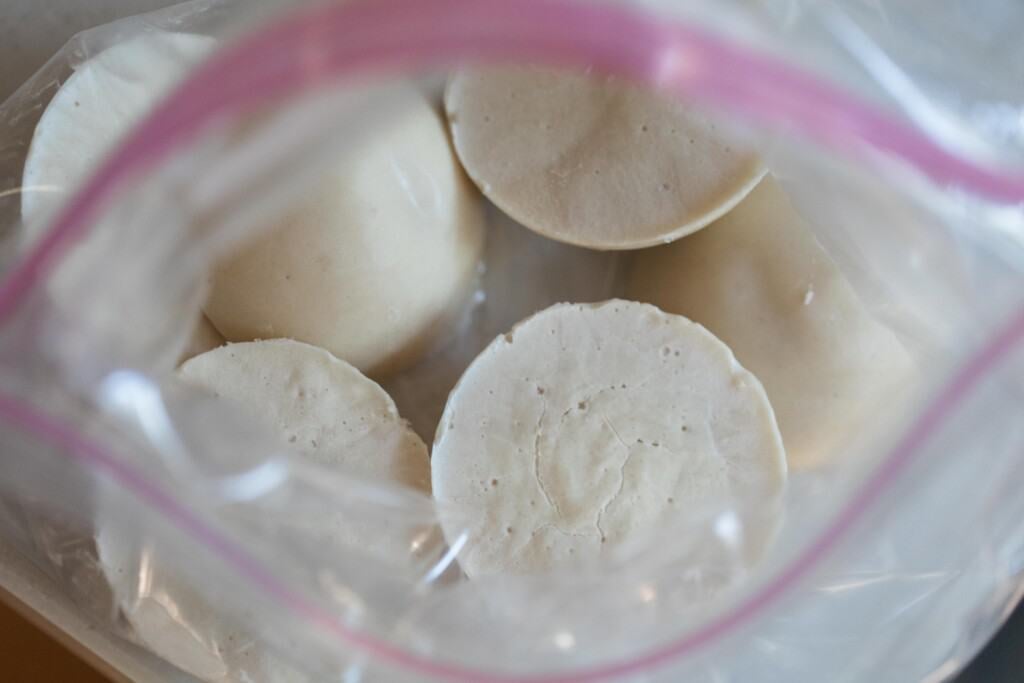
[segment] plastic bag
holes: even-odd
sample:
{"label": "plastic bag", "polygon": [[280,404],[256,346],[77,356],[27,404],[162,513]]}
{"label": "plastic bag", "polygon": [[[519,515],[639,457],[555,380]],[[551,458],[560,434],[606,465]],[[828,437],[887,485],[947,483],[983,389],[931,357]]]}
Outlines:
{"label": "plastic bag", "polygon": [[[638,7],[545,0],[385,0],[305,6],[286,12],[272,4],[202,1],[83,33],[0,109],[11,135],[3,150],[5,187],[16,191],[35,116],[71,66],[130,36],[157,30],[208,34],[253,33],[230,39],[123,142],[43,229],[19,224],[17,192],[4,193],[5,275],[0,287],[1,420],[4,434],[3,534],[89,616],[194,676],[206,680],[831,680],[939,680],[957,670],[988,637],[1019,598],[1024,544],[1021,514],[1020,338],[1024,183],[1017,41],[971,40],[980,22],[1012,27],[1021,10],[1004,3],[970,4],[971,22],[956,21],[967,3],[929,4],[927,11],[859,3],[635,3]],[[273,221],[331,159],[386,128],[394,111],[386,97],[353,97],[346,87],[361,78],[422,74],[421,87],[436,90],[438,70],[460,63],[512,60],[589,67],[646,83],[710,108],[758,150],[869,310],[898,334],[919,363],[909,400],[881,404],[826,468],[790,474],[781,524],[759,563],[746,562],[763,509],[756,504],[694,510],[691,519],[622,548],[600,565],[531,577],[460,579],[456,559],[475,529],[445,543],[429,498],[292,459],[260,426],[171,382],[167,374],[195,322],[203,275],[217,254]],[[431,432],[445,394],[480,347],[523,316],[558,300],[600,300],[619,293],[621,257],[546,242],[492,211],[481,288],[456,335],[420,364],[388,382],[401,410],[422,432]],[[415,534],[406,562],[388,563],[324,536],[308,519],[347,516]],[[959,59],[934,46],[955,33]],[[135,651],[117,664],[144,677]],[[993,53],[1008,69],[991,72]]]}

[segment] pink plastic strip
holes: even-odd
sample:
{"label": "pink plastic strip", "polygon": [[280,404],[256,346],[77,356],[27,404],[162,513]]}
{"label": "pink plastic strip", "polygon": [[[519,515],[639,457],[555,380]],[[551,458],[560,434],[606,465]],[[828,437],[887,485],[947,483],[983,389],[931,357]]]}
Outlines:
{"label": "pink plastic strip", "polygon": [[[946,152],[914,129],[778,61],[737,48],[692,28],[662,22],[627,9],[563,0],[380,0],[305,8],[214,57],[139,126],[63,209],[49,232],[0,285],[0,323],[9,322],[21,302],[47,274],[68,247],[81,238],[111,195],[132,177],[141,174],[196,137],[209,123],[348,75],[370,71],[394,73],[464,61],[528,61],[564,65],[587,65],[645,82],[727,110],[753,124],[795,131],[848,157],[862,157],[871,149],[900,159],[941,185],[955,185],[1001,202],[1024,202],[1024,178],[992,171]],[[65,448],[71,456],[103,471],[166,516],[286,608],[331,633],[346,645],[421,674],[468,682],[580,683],[633,675],[694,651],[727,634],[776,601],[824,557],[869,508],[970,391],[1024,336],[1024,309],[947,386],[828,529],[785,570],[740,606],[674,643],[629,660],[570,673],[523,678],[477,671],[428,659],[349,628],[277,580],[242,549],[204,524],[156,485],[67,426],[8,397],[0,397],[0,417]]]}

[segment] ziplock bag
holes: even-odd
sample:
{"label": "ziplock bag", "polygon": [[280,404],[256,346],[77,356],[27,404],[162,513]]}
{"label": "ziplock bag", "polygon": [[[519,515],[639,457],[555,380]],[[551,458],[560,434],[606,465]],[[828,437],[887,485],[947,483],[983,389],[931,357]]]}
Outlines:
{"label": "ziplock bag", "polygon": [[[971,657],[1019,599],[1024,552],[1021,387],[1024,105],[1022,49],[1012,30],[1024,13],[1010,3],[639,2],[620,5],[559,0],[391,0],[303,5],[203,0],[82,33],[4,105],[4,277],[0,285],[0,413],[4,442],[2,525],[5,541],[60,587],[87,621],[142,647],[119,660],[122,671],[143,678],[147,651],[176,666],[183,680],[732,681],[943,680]],[[338,155],[358,154],[360,141],[384,134],[401,112],[385,92],[364,85],[405,78],[436,99],[446,70],[460,65],[511,62],[585,69],[637,82],[706,109],[759,154],[873,317],[893,330],[914,358],[915,372],[830,453],[825,467],[790,472],[777,527],[763,534],[763,500],[696,509],[685,520],[638,536],[597,563],[539,575],[465,579],[458,558],[478,532],[469,518],[462,534],[443,534],[428,496],[294,458],[267,430],[170,376],[203,302],[205,274],[219,255],[274,222]],[[21,186],[21,167],[38,113],[70,70],[132,36],[169,31],[217,37],[218,47],[107,155],[40,225],[20,223],[21,194],[53,190]],[[431,355],[385,382],[402,412],[429,438],[446,394],[474,355],[517,320],[559,300],[598,301],[620,294],[625,255],[572,248],[534,236],[491,207],[478,289]],[[320,520],[336,519],[414,538],[401,561],[387,561],[325,532]]]}

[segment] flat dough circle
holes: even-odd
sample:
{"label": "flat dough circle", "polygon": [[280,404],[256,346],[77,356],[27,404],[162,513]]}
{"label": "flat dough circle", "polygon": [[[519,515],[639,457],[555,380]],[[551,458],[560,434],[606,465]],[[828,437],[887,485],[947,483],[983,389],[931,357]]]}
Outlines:
{"label": "flat dough circle", "polygon": [[555,240],[598,249],[630,249],[666,242],[696,231],[730,209],[754,186],[763,173],[759,159],[752,152],[733,146],[712,121],[683,104],[611,78],[520,66],[465,70],[453,75],[446,92],[446,107],[457,153],[470,176],[497,206],[530,229]]}
{"label": "flat dough circle", "polygon": [[[230,403],[276,433],[301,456],[364,478],[399,483],[429,494],[430,488],[428,452],[424,444],[398,415],[392,400],[378,385],[321,349],[289,339],[225,345],[186,361],[178,372],[180,379]],[[157,654],[206,681],[297,680],[283,663],[271,654],[246,645],[253,639],[236,624],[227,622],[210,602],[161,558],[161,549],[124,535],[124,527],[105,524],[101,518],[97,538],[101,564],[137,637]],[[322,536],[334,545],[360,548],[381,561],[393,563],[414,562],[413,541],[419,530],[406,526],[391,528],[385,520],[367,524],[341,513],[336,517],[295,521],[310,533]],[[148,568],[144,587],[135,586],[143,563]]]}
{"label": "flat dough circle", "polygon": [[204,389],[236,405],[261,423],[270,426],[288,443],[306,457],[324,466],[339,466],[358,476],[395,482],[429,493],[430,487],[428,452],[422,441],[399,415],[392,400],[384,390],[349,364],[314,346],[292,340],[278,339],[265,341],[229,344],[197,356],[184,363],[178,371],[179,377],[187,383]]}
{"label": "flat dough circle", "polygon": [[470,577],[501,573],[535,573],[594,557],[628,539],[690,514],[703,504],[776,496],[785,482],[785,456],[772,410],[758,380],[737,364],[730,350],[701,326],[644,304],[614,300],[596,305],[558,304],[531,317],[488,346],[466,371],[450,397],[436,437],[432,458],[432,479],[442,527],[450,542],[466,530],[467,519],[479,524],[458,561]]}
{"label": "flat dough circle", "polygon": [[[24,229],[23,242],[27,244],[39,238],[56,211],[83,182],[120,140],[187,72],[215,49],[217,41],[207,36],[151,30],[109,47],[79,65],[53,96],[37,124],[23,169],[21,207]],[[78,310],[84,268],[95,269],[110,261],[111,222],[97,221],[88,236],[65,255],[47,284],[57,303]],[[208,331],[192,321],[199,319],[199,289],[185,302],[187,323],[170,334],[160,334],[160,326],[172,312],[157,309],[141,311],[155,320],[135,320],[131,332],[134,337],[152,331],[155,343],[166,347],[153,364],[160,369],[172,369],[187,348],[199,348],[208,343]],[[116,330],[124,328],[125,308],[105,300],[88,302],[96,325]]]}
{"label": "flat dough circle", "polygon": [[432,347],[469,296],[483,244],[482,203],[455,160],[441,116],[421,92],[410,86],[394,87],[390,104],[398,114],[383,117],[383,124],[329,169],[322,182],[270,231],[215,267],[205,311],[217,329],[230,341],[288,337],[320,346],[375,377],[390,374],[412,363]]}
{"label": "flat dough circle", "polygon": [[31,238],[36,236],[57,207],[78,187],[120,140],[171,88],[216,47],[216,40],[208,36],[153,31],[144,33],[108,48],[79,65],[57,91],[44,111],[35,129],[23,170],[22,216]]}
{"label": "flat dough circle", "polygon": [[777,181],[768,176],[739,207],[707,229],[676,243],[634,253],[627,284],[627,296],[698,321],[732,348],[738,360],[762,381],[776,413],[791,468],[804,468],[823,464],[852,433],[863,428],[865,417],[907,380],[913,362],[894,333],[871,317],[845,277],[792,206]]}

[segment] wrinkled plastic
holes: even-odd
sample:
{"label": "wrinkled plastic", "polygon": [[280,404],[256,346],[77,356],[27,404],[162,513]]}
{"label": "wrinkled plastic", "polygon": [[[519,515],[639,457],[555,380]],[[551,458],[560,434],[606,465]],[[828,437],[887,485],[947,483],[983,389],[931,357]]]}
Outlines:
{"label": "wrinkled plastic", "polygon": [[[957,23],[968,3],[946,2],[925,11],[876,3],[636,3],[642,9],[555,0],[385,0],[318,5],[285,12],[276,4],[203,1],[83,33],[0,108],[9,135],[2,148],[5,277],[0,283],[0,416],[4,438],[2,532],[94,620],[203,680],[595,680],[782,681],[939,680],[957,670],[988,637],[1020,595],[1024,557],[1021,371],[1024,172],[1018,40],[969,40],[982,20],[1004,28],[1023,18],[1009,3],[987,2]],[[716,111],[747,144],[754,144],[872,314],[895,330],[918,361],[913,385],[877,411],[827,468],[790,474],[782,523],[757,563],[761,501],[693,511],[686,523],[620,548],[599,565],[538,576],[465,580],[456,568],[460,548],[473,541],[473,519],[459,538],[443,539],[432,502],[424,495],[318,468],[292,456],[258,425],[170,379],[169,372],[195,322],[203,275],[216,256],[273,221],[335,155],[351,153],[363,136],[387,133],[388,99],[346,95],[353,78],[419,74],[421,86],[436,93],[441,69],[456,63],[498,60],[589,66],[647,83]],[[38,111],[70,68],[114,42],[153,28],[224,36],[226,46],[141,124],[42,232],[19,222],[20,168]],[[429,441],[448,390],[481,347],[520,319],[557,300],[598,301],[618,294],[623,257],[548,242],[492,210],[478,295],[446,343],[415,367],[384,382],[402,412]],[[343,514],[385,527],[415,530],[416,540],[402,562],[385,562],[325,537],[311,520]],[[92,259],[69,257],[78,239],[104,241]],[[933,47],[955,33],[961,53]],[[993,54],[1008,70],[992,73]]]}

